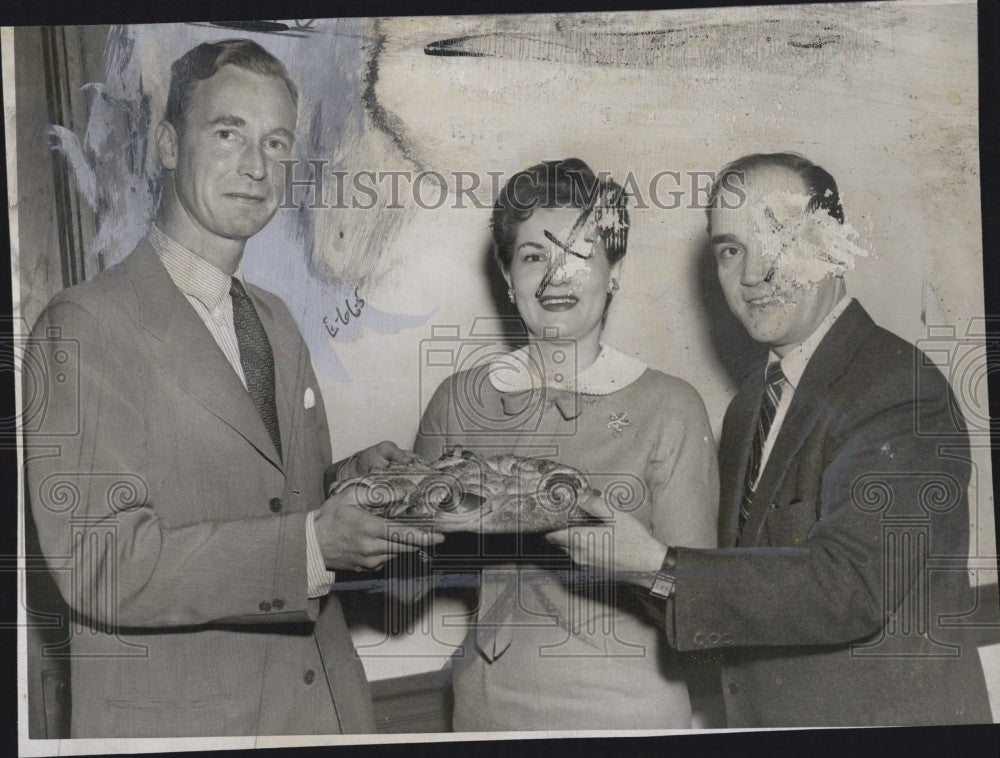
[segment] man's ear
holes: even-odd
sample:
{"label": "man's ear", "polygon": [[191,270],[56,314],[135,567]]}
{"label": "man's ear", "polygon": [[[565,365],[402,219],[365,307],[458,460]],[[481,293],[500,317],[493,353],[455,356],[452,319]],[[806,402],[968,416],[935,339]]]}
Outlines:
{"label": "man's ear", "polygon": [[166,169],[172,170],[176,168],[178,152],[178,136],[176,130],[172,124],[165,120],[161,120],[158,124],[155,131],[155,141],[161,164]]}

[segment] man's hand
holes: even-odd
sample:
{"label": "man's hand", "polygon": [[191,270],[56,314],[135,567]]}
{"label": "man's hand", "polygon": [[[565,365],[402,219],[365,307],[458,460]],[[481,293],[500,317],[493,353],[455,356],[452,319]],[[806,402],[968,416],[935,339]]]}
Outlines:
{"label": "man's hand", "polygon": [[630,514],[611,510],[606,506],[602,498],[592,495],[582,498],[579,504],[583,510],[604,520],[602,525],[572,527],[546,534],[547,541],[565,549],[575,563],[596,572],[612,575],[617,580],[648,587],[652,586],[654,576],[661,566],[667,551],[667,546],[659,542],[643,524]]}
{"label": "man's hand", "polygon": [[340,481],[365,476],[373,472],[385,469],[390,463],[407,463],[424,460],[412,452],[403,450],[391,441],[383,441],[356,454],[349,459],[339,477]]}
{"label": "man's hand", "polygon": [[427,547],[444,541],[444,536],[419,529],[411,525],[399,524],[373,515],[360,507],[359,502],[365,496],[364,489],[354,486],[349,486],[342,491],[330,497],[318,511],[314,523],[318,542],[329,570],[375,570],[399,553],[413,552],[422,547]]}

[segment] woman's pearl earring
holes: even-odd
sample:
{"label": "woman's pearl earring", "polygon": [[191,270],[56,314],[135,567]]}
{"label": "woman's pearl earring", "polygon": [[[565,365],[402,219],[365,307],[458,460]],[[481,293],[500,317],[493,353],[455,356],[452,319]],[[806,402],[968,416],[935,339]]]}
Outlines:
{"label": "woman's pearl earring", "polygon": [[616,278],[612,277],[610,280],[610,284],[608,290],[608,294],[614,295],[619,289],[619,284]]}
{"label": "woman's pearl earring", "polygon": [[508,287],[507,293],[509,299],[512,304],[516,304],[516,295],[513,287]]}

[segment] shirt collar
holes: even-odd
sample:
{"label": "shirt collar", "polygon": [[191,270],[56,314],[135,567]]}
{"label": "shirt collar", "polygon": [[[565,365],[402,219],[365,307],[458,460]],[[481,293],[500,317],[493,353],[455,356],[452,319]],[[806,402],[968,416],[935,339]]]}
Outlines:
{"label": "shirt collar", "polygon": [[831,310],[817,328],[808,338],[782,358],[778,357],[773,351],[769,351],[768,365],[776,361],[780,362],[782,371],[785,377],[794,390],[797,386],[810,359],[822,340],[852,301],[851,297],[843,296]]}
{"label": "shirt collar", "polygon": [[[624,353],[611,345],[601,343],[601,350],[593,364],[580,372],[575,384],[570,377],[565,382],[551,386],[555,389],[591,395],[607,395],[622,389],[637,380],[647,368],[646,364],[638,358]],[[541,388],[545,383],[541,371],[535,366],[535,362],[529,355],[527,346],[497,358],[490,366],[490,381],[494,388],[501,392],[523,392]]]}
{"label": "shirt collar", "polygon": [[[147,236],[152,246],[160,258],[172,280],[181,292],[200,301],[209,312],[214,312],[229,294],[231,287],[231,277],[215,266],[171,238],[154,223],[151,227]],[[241,260],[233,276],[243,282]]]}

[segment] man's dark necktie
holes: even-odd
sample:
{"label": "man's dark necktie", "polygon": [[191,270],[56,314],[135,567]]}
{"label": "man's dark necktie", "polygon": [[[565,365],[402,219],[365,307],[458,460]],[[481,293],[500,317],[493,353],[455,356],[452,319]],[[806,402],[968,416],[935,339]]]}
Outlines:
{"label": "man's dark necktie", "polygon": [[242,284],[236,278],[232,278],[230,293],[232,299],[234,326],[239,348],[241,362],[248,390],[255,406],[266,427],[280,458],[282,453],[275,397],[275,374],[273,353],[266,332],[250,298]]}
{"label": "man's dark necktie", "polygon": [[736,543],[738,544],[752,506],[756,481],[760,470],[764,447],[780,401],[783,388],[787,381],[781,369],[780,362],[775,361],[767,366],[765,377],[765,388],[758,414],[743,486],[743,497],[740,505]]}

